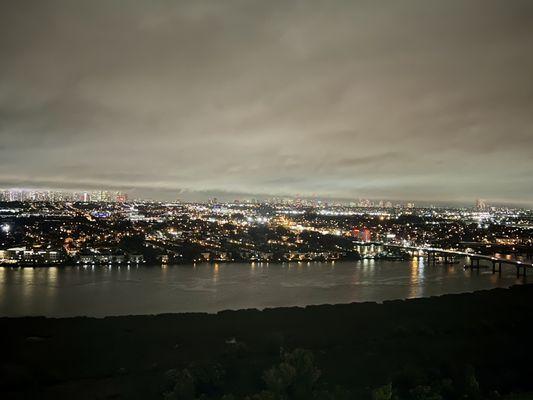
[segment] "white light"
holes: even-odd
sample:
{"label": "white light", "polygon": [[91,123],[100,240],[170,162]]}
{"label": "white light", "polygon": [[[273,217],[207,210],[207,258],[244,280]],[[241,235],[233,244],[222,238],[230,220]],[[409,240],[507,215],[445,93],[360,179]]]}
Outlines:
{"label": "white light", "polygon": [[2,231],[6,233],[10,233],[9,232],[11,228],[10,225],[6,224],[5,223],[2,227]]}

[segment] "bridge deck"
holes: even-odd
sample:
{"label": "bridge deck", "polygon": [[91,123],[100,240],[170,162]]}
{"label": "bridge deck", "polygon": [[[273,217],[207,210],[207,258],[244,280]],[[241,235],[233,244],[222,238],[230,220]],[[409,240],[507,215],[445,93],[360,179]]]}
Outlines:
{"label": "bridge deck", "polygon": [[445,249],[428,247],[404,246],[405,245],[389,244],[383,243],[382,245],[386,247],[391,247],[400,248],[408,250],[430,253],[432,252],[434,253],[447,254],[468,257],[476,259],[481,259],[486,260],[497,263],[508,264],[514,265],[526,268],[533,268],[533,263],[524,262],[520,260],[515,260],[492,256],[460,251],[454,250]]}

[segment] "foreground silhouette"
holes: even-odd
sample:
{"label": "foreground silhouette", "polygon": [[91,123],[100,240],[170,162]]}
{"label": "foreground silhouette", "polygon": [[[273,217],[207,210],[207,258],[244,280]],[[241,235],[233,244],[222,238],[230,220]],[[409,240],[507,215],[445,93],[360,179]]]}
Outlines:
{"label": "foreground silhouette", "polygon": [[0,338],[4,346],[0,363],[0,389],[3,399],[32,398],[57,399],[67,398],[88,399],[100,398],[131,399],[376,399],[472,399],[499,398],[522,392],[520,399],[531,398],[525,393],[533,391],[533,352],[530,342],[533,332],[533,285],[524,285],[511,288],[404,301],[279,309],[228,311],[215,314],[187,314],[93,318],[0,318]]}

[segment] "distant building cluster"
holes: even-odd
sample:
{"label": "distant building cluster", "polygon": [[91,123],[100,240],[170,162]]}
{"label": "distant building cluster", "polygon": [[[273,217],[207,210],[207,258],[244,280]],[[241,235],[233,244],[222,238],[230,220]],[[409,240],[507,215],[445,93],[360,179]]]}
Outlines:
{"label": "distant building cluster", "polygon": [[136,264],[143,263],[145,258],[140,254],[129,254],[120,250],[87,248],[80,252],[69,253],[66,248],[52,249],[44,249],[39,246],[23,246],[8,248],[0,251],[0,265],[11,265],[42,266],[63,264],[69,262],[72,264],[116,264]]}
{"label": "distant building cluster", "polygon": [[[403,205],[398,203],[394,204],[390,201],[378,200],[380,201],[374,201],[367,199],[360,199],[356,202],[351,202],[350,205],[354,207],[371,208],[371,207],[384,208],[402,207]],[[413,203],[409,203],[407,204],[411,204]]]}
{"label": "distant building cluster", "polygon": [[117,202],[122,203],[128,201],[128,195],[122,192],[105,190],[83,191],[66,191],[44,190],[20,189],[5,189],[0,191],[0,201],[5,202],[91,202]]}
{"label": "distant building cluster", "polygon": [[453,249],[474,249],[479,253],[517,255],[533,248],[533,212],[527,210],[489,207],[478,201],[473,207],[457,208],[416,207],[411,203],[397,205],[364,201],[354,205],[321,202],[308,204],[302,200],[274,202],[247,201],[221,202],[215,199],[205,203],[127,201],[120,193],[104,191],[74,193],[63,196],[54,191],[50,201],[42,200],[38,192],[26,191],[22,195],[16,191],[7,193],[11,200],[0,205],[0,264],[45,266],[55,264],[105,265],[114,264],[163,264],[209,262],[288,262],[369,259],[403,259],[407,255],[400,252],[384,251],[383,242],[411,246],[417,245]]}
{"label": "distant building cluster", "polygon": [[16,247],[0,250],[0,263],[15,264],[53,264],[61,261],[61,251],[38,248],[29,248],[25,246],[20,247]]}

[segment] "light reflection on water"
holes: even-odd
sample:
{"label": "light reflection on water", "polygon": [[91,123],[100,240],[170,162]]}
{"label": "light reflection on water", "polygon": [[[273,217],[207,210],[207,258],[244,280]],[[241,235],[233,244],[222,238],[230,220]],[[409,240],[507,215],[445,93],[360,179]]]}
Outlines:
{"label": "light reflection on water", "polygon": [[329,303],[330,304],[420,297],[508,286],[523,281],[516,279],[514,268],[503,268],[502,275],[492,274],[490,268],[483,268],[479,271],[464,270],[462,264],[448,265],[427,265],[424,259],[414,258],[408,261],[386,261],[364,260],[356,262],[316,262],[229,264],[200,264],[176,266],[91,266],[32,268],[0,267],[0,316],[45,315],[51,316],[147,314],[170,312],[214,312],[224,309],[259,308]]}
{"label": "light reflection on water", "polygon": [[424,260],[422,259],[413,258],[410,262],[411,264],[410,269],[411,271],[410,276],[409,289],[410,287],[408,299],[409,298],[423,297],[423,284]]}

